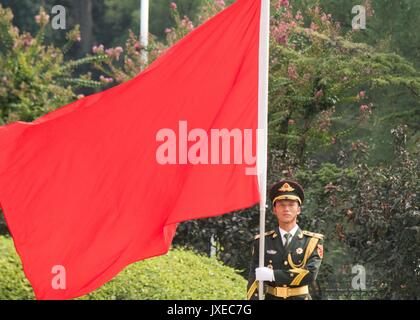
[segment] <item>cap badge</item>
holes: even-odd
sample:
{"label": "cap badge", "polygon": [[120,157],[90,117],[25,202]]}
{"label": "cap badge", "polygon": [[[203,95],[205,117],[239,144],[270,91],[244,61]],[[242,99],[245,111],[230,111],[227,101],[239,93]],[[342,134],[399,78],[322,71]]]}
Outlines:
{"label": "cap badge", "polygon": [[278,190],[278,191],[283,192],[291,192],[295,190],[295,189],[291,187],[288,183],[284,183],[282,187],[279,189]]}

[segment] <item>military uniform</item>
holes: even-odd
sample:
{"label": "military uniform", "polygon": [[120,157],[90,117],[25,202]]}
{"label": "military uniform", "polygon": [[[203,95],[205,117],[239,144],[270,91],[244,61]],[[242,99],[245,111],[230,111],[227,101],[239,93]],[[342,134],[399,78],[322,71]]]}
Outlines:
{"label": "military uniform", "polygon": [[[316,280],[323,256],[323,235],[321,234],[301,230],[298,226],[294,235],[285,248],[279,227],[277,227],[273,230],[265,233],[265,256],[264,266],[273,270],[274,276],[274,281],[264,281],[264,289],[265,299],[270,300],[284,299],[303,300],[311,299],[309,292],[308,285]],[[295,200],[302,203],[304,197],[302,188],[296,183],[284,180],[272,187],[270,196],[273,203],[283,199],[290,200]],[[259,234],[254,239],[252,250],[252,259],[250,265],[250,271],[248,281],[247,300],[254,300],[258,299],[258,289],[259,281],[256,281],[255,269],[259,267]]]}
{"label": "military uniform", "polygon": [[[264,266],[274,270],[275,281],[271,282],[264,282],[264,287],[266,299],[296,299],[300,300],[309,299],[308,285],[316,280],[323,256],[323,235],[298,229],[291,240],[287,250],[285,250],[278,228],[265,234],[265,259]],[[253,252],[248,281],[248,288],[247,299],[250,300],[258,299],[258,281],[255,281],[255,270],[258,266],[259,258],[259,235],[255,237],[253,245]]]}

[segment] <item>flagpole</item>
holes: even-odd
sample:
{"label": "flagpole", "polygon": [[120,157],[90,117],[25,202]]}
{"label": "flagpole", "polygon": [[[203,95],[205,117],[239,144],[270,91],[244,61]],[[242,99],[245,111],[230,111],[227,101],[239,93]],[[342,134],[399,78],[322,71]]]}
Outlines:
{"label": "flagpole", "polygon": [[[143,48],[146,48],[148,45],[149,23],[149,0],[141,0],[140,17],[140,42]],[[145,64],[149,63],[148,62],[148,54],[146,50],[142,50],[142,59]]]}
{"label": "flagpole", "polygon": [[[258,104],[258,125],[259,131],[257,149],[257,166],[260,200],[260,229],[259,252],[259,267],[264,267],[265,239],[266,194],[267,172],[267,159],[268,111],[268,91],[269,69],[269,40],[270,6],[270,0],[261,0],[260,32],[259,55],[259,81]],[[259,281],[259,300],[264,299],[263,288],[263,281]]]}

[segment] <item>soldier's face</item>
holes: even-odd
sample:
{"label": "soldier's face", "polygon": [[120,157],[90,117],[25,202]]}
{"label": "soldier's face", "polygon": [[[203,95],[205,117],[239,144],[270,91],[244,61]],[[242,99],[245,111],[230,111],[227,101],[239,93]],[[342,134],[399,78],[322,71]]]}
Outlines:
{"label": "soldier's face", "polygon": [[297,201],[289,200],[283,200],[279,201],[276,201],[274,208],[274,213],[276,216],[279,222],[284,223],[290,223],[296,221],[297,217],[300,213],[301,209]]}

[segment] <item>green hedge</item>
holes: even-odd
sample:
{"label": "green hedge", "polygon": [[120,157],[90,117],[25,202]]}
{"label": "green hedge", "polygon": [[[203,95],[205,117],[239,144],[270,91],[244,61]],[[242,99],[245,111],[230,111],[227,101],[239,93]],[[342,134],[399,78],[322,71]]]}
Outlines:
{"label": "green hedge", "polygon": [[[92,293],[81,298],[86,299],[104,300],[115,299],[122,300],[137,299],[141,300],[152,299],[160,300],[173,299],[226,299],[230,300],[245,299],[246,291],[246,281],[234,269],[224,266],[220,261],[196,254],[184,249],[173,249],[167,255],[154,258],[132,264],[126,268],[114,279]],[[0,235],[0,299],[34,299],[32,289],[23,272],[19,258],[16,253],[11,239]]]}

